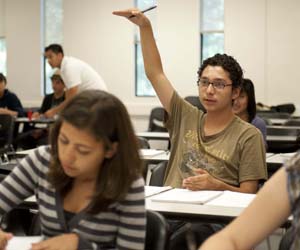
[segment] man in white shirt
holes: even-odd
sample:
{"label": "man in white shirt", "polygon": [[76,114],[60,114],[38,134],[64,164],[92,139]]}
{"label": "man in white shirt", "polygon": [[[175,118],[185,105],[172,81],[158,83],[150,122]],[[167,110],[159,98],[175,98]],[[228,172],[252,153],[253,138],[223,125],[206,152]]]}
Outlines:
{"label": "man in white shirt", "polygon": [[65,101],[60,104],[60,105],[49,110],[44,114],[47,117],[52,117],[56,115],[66,104],[70,99],[78,93],[84,90],[93,89],[107,90],[106,85],[101,77],[91,66],[84,62],[76,58],[65,56],[63,50],[62,46],[58,44],[51,44],[45,48],[45,57],[47,58],[48,62],[52,68],[60,68],[62,78],[65,84],[66,88],[65,97]]}

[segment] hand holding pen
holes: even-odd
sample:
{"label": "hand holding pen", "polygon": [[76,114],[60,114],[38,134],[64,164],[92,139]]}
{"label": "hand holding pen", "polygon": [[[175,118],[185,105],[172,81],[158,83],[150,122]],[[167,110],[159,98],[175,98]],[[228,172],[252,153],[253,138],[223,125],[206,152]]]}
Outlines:
{"label": "hand holding pen", "polygon": [[113,11],[114,16],[115,15],[122,16],[127,18],[132,22],[139,26],[143,26],[150,23],[148,19],[143,13],[144,13],[151,10],[156,8],[158,6],[153,6],[151,7],[150,7],[141,11],[135,8],[124,10],[117,11]]}

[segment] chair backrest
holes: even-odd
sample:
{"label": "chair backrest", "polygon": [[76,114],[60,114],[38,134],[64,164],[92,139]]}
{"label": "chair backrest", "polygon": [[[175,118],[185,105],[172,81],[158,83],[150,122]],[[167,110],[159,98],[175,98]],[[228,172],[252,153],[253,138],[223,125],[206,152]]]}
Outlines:
{"label": "chair backrest", "polygon": [[202,104],[199,99],[199,96],[186,96],[184,99],[188,102],[192,104],[192,105],[205,112],[206,112],[206,110]]}
{"label": "chair backrest", "polygon": [[169,228],[168,224],[163,216],[157,212],[149,210],[146,211],[147,216],[146,237],[145,246],[145,250],[167,250],[168,248],[169,236]]}
{"label": "chair backrest", "polygon": [[0,114],[0,148],[6,147],[11,145],[13,141],[14,129],[14,117],[8,114]]}
{"label": "chair backrest", "polygon": [[167,166],[168,161],[164,161],[162,162],[161,162],[155,167],[151,170],[151,174],[149,182],[150,187],[151,186],[163,186],[164,182],[164,178]]}
{"label": "chair backrest", "polygon": [[290,249],[293,242],[294,236],[295,236],[292,230],[292,227],[290,227],[283,236],[280,242],[278,250],[288,250]]}
{"label": "chair backrest", "polygon": [[286,153],[293,152],[297,151],[300,147],[300,130],[296,128],[285,128],[284,126],[281,128],[267,127],[267,135],[289,136],[296,136],[296,141],[292,142],[287,142],[277,141],[279,142],[273,141],[268,141],[268,146],[267,150],[268,152],[277,153]]}
{"label": "chair backrest", "polygon": [[137,137],[139,148],[144,149],[150,149],[150,145],[148,140],[146,138],[142,137]]}
{"label": "chair backrest", "polygon": [[164,126],[163,123],[164,119],[165,111],[162,107],[156,107],[151,110],[149,121],[148,131],[157,132],[167,132],[167,130]]}
{"label": "chair backrest", "polygon": [[299,126],[300,128],[300,119],[291,119],[287,121],[284,125],[285,126]]}

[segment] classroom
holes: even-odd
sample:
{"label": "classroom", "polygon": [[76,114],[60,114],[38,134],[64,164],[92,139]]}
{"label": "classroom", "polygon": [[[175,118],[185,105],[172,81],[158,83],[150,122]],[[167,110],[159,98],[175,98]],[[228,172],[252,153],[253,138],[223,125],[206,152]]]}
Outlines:
{"label": "classroom", "polygon": [[[78,0],[0,0],[0,46],[0,53],[5,54],[5,63],[0,62],[0,72],[4,72],[8,80],[8,88],[18,96],[25,108],[39,107],[46,92],[50,92],[50,75],[54,73],[49,67],[45,67],[44,48],[52,43],[62,44],[66,55],[78,58],[92,66],[103,79],[109,92],[121,100],[127,109],[135,132],[143,132],[148,130],[151,110],[162,105],[152,89],[148,89],[138,92],[138,75],[141,69],[137,67],[137,60],[142,60],[142,55],[137,53],[136,46],[140,42],[137,27],[123,18],[113,15],[113,11],[126,9],[136,6],[138,2],[143,2],[142,6],[157,5],[157,8],[145,13],[152,23],[155,38],[160,54],[165,74],[181,97],[198,96],[197,72],[202,63],[203,47],[201,36],[204,15],[203,7],[205,0],[193,0],[183,1],[177,0],[149,1],[117,0],[113,1],[95,0],[82,1]],[[208,5],[213,7],[222,4],[223,18],[223,28],[209,31],[223,34],[223,47],[221,53],[229,54],[237,60],[243,69],[244,77],[252,80],[255,86],[256,101],[269,106],[291,103],[296,107],[293,116],[300,117],[300,103],[299,92],[300,72],[298,68],[300,55],[300,35],[298,31],[300,4],[299,0],[214,0]],[[277,249],[282,236],[281,232],[276,232],[256,248],[256,250]],[[156,139],[150,142],[151,148],[165,151],[169,149],[165,139],[160,141]],[[58,7],[59,13],[46,14],[54,6]],[[152,159],[152,165],[160,162]],[[47,88],[44,82],[48,82]]]}

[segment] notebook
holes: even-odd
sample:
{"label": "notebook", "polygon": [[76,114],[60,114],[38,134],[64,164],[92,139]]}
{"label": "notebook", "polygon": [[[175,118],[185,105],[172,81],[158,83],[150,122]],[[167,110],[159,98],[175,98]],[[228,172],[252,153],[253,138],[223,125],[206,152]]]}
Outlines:
{"label": "notebook", "polygon": [[216,198],[221,195],[222,195],[223,191],[193,191],[185,189],[174,188],[174,189],[169,190],[160,194],[156,195],[152,198],[150,199],[154,202],[166,202],[183,203],[200,204],[204,204]]}

